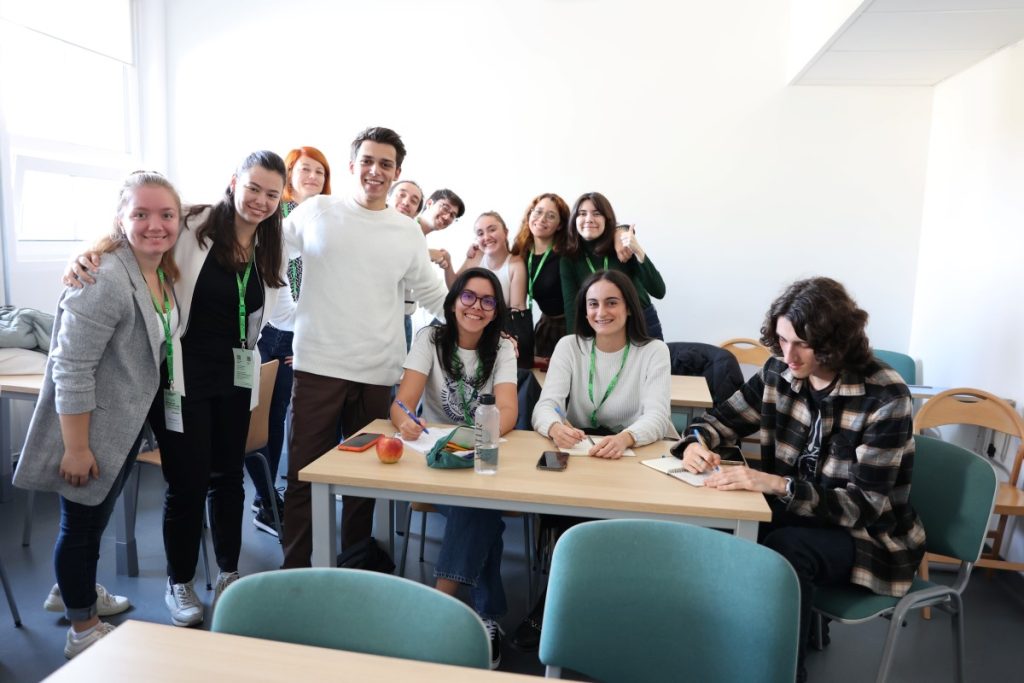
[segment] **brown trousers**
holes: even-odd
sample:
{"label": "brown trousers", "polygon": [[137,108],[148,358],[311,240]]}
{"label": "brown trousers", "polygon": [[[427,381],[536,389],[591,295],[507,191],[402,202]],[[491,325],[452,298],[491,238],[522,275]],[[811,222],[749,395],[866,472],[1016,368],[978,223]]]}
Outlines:
{"label": "brown trousers", "polygon": [[[299,471],[337,445],[340,434],[350,436],[375,419],[388,417],[391,387],[366,384],[304,372],[295,371],[292,398],[293,414],[288,454],[288,482],[286,491],[283,538],[284,554],[284,568],[307,567],[311,565],[312,541],[311,500],[310,483],[299,481]],[[371,535],[375,500],[344,495],[342,517],[341,548],[347,548]]]}

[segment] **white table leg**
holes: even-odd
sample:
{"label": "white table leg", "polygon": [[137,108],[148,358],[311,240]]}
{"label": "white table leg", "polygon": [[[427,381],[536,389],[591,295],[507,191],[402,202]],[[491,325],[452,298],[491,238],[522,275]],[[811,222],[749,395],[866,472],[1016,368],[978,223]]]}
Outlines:
{"label": "white table leg", "polygon": [[330,492],[330,485],[322,483],[311,483],[312,544],[312,566],[325,567],[332,567],[336,565],[337,547],[336,543],[337,535],[337,519],[333,496]]}

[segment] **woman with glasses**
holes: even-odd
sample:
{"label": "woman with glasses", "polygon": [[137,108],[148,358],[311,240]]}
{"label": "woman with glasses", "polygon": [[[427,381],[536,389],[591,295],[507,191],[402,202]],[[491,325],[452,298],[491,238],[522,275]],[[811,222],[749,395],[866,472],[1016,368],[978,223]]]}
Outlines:
{"label": "woman with glasses", "polygon": [[[456,277],[444,302],[445,325],[426,327],[418,332],[404,366],[405,371],[390,411],[391,420],[404,439],[415,441],[423,431],[423,424],[409,416],[398,404],[413,408],[423,399],[423,421],[436,424],[473,424],[473,416],[481,394],[493,393],[500,415],[500,428],[502,435],[514,428],[517,417],[516,384],[516,361],[511,342],[502,337],[507,310],[498,279],[490,270],[478,267],[468,269]],[[492,641],[492,668],[500,662],[500,632],[497,622],[507,610],[500,569],[504,525],[500,511],[448,506],[437,506],[447,519],[440,555],[435,568],[436,587],[443,592],[454,596],[461,584],[470,585],[474,608],[484,621]]]}
{"label": "woman with glasses", "polygon": [[648,335],[656,339],[663,339],[661,323],[651,298],[664,298],[666,291],[664,280],[637,240],[634,228],[618,229],[614,210],[606,197],[597,191],[581,195],[576,201],[571,212],[570,223],[575,229],[569,231],[566,254],[561,261],[561,276],[568,331],[574,333],[576,323],[573,304],[584,280],[599,270],[616,270],[625,273],[632,282],[642,306]]}
{"label": "woman with glasses", "polygon": [[544,362],[550,357],[558,340],[567,333],[560,270],[561,257],[566,252],[569,215],[569,207],[561,197],[552,193],[545,193],[533,198],[524,214],[511,253],[525,261],[527,297],[527,310],[531,309],[532,303],[536,302],[541,311],[541,316],[535,327],[534,342],[534,355]]}
{"label": "woman with glasses", "polygon": [[[262,364],[277,359],[279,363],[269,409],[268,438],[265,453],[272,479],[267,482],[261,463],[251,458],[245,461],[246,468],[254,484],[255,494],[252,510],[255,514],[252,522],[257,528],[274,536],[278,536],[270,501],[276,499],[278,514],[283,516],[283,500],[274,485],[280,465],[292,390],[293,374],[291,363],[294,322],[293,309],[279,309],[275,315],[266,321],[258,343]],[[324,155],[316,147],[305,146],[292,149],[285,157],[286,176],[281,205],[281,214],[284,219],[297,206],[310,197],[331,194],[330,167]],[[301,255],[287,261],[288,285],[293,301],[298,301],[301,286],[302,266]]]}

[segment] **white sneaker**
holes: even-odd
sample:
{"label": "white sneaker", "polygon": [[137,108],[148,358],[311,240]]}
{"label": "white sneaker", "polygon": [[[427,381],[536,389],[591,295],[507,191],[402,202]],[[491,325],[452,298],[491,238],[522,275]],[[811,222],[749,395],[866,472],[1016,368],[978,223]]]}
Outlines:
{"label": "white sneaker", "polygon": [[194,579],[186,583],[172,584],[168,578],[168,584],[165,596],[165,602],[170,611],[172,623],[177,626],[188,627],[202,623],[204,616],[204,609],[194,589]]}
{"label": "white sneaker", "polygon": [[[95,587],[97,595],[96,607],[98,616],[104,617],[118,614],[125,611],[131,607],[128,597],[111,594],[101,585],[97,583]],[[65,607],[58,584],[54,584],[45,601],[43,607],[48,611],[61,613],[65,612]]]}
{"label": "white sneaker", "polygon": [[70,659],[76,656],[100,639],[111,632],[115,629],[115,625],[100,621],[92,630],[88,635],[80,638],[74,635],[73,629],[69,628],[67,635],[66,644],[64,648],[64,654],[66,658]]}
{"label": "white sneaker", "polygon": [[221,572],[219,573],[215,584],[213,605],[215,605],[224,591],[229,586],[240,578],[238,572]]}

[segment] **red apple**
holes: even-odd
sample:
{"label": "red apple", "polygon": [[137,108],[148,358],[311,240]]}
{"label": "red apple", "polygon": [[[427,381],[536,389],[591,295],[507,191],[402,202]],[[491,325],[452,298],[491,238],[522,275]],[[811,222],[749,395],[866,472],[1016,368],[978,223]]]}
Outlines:
{"label": "red apple", "polygon": [[389,464],[397,463],[402,457],[404,450],[404,445],[401,439],[396,436],[391,437],[383,436],[376,442],[376,452],[379,459],[382,463]]}

